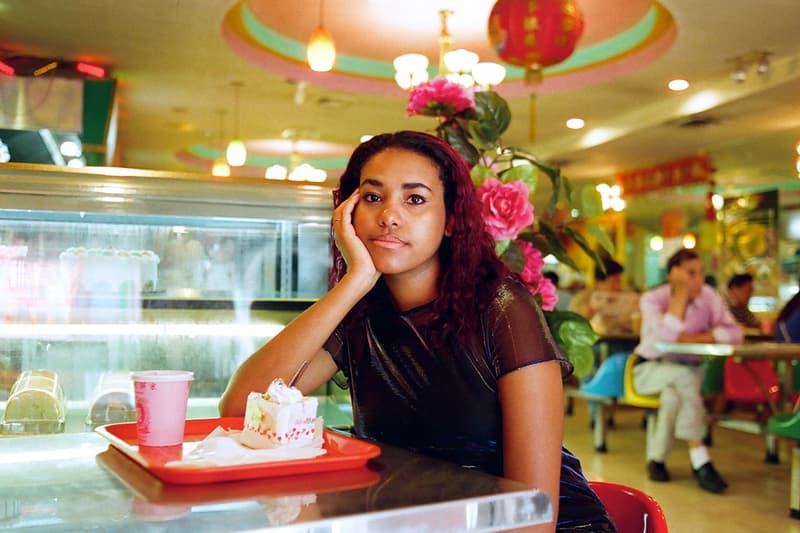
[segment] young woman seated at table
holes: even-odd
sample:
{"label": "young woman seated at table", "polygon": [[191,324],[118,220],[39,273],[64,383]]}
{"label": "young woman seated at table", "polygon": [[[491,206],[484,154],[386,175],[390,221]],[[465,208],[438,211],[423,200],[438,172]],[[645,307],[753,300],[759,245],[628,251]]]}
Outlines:
{"label": "young woman seated at table", "polygon": [[539,527],[535,531],[615,531],[611,519],[581,473],[579,461],[562,446],[563,421],[562,378],[571,372],[571,364],[558,352],[539,308],[518,277],[495,256],[493,239],[484,231],[481,208],[464,159],[445,142],[425,133],[406,131],[376,136],[356,148],[340,181],[333,217],[334,244],[331,290],[237,369],[219,405],[223,415],[242,415],[248,392],[261,390],[275,377],[289,378],[305,360],[311,362],[296,384],[305,394],[323,384],[341,368],[349,380],[357,436],[404,447],[526,483],[551,495],[558,522]]}

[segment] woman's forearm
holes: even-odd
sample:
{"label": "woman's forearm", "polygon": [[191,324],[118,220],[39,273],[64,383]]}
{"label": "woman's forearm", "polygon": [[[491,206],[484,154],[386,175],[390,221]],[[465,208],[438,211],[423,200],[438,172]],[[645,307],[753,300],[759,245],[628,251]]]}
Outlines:
{"label": "woman's forearm", "polygon": [[372,280],[348,274],[330,291],[286,326],[282,331],[249,357],[234,373],[220,401],[219,408],[222,416],[238,416],[244,413],[247,396],[251,391],[264,391],[272,380],[279,377],[288,381],[305,361],[309,361],[309,365],[295,385],[306,394],[312,391],[329,379],[336,371],[336,365],[321,347],[346,315],[374,284]]}

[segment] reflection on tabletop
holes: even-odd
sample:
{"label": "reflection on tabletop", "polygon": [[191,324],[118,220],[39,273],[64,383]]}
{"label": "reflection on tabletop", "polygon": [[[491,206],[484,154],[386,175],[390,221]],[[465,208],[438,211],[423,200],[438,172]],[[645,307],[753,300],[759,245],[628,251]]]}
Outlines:
{"label": "reflection on tabletop", "polygon": [[[491,531],[517,524],[534,524],[552,521],[553,515],[550,500],[544,493],[526,490],[521,484],[382,444],[382,454],[361,467],[346,470],[218,483],[176,485],[161,482],[125,454],[112,446],[97,456],[97,461],[127,488],[136,520],[189,520],[205,507],[227,504],[242,506],[260,505],[269,525],[282,525],[294,522],[332,522],[342,517],[352,521],[351,526],[361,525],[369,532],[415,525],[434,530],[445,529]],[[383,511],[375,516],[368,513]]]}

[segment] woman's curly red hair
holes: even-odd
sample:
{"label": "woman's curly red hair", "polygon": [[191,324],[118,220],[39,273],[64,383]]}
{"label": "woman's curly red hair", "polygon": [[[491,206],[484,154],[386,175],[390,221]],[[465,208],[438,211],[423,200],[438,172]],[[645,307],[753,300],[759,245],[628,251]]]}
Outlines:
{"label": "woman's curly red hair", "polygon": [[[466,161],[449,144],[434,136],[420,132],[407,130],[378,135],[358,146],[353,153],[334,193],[334,207],[338,205],[360,186],[361,170],[370,158],[387,149],[407,150],[428,158],[439,168],[441,180],[444,186],[444,201],[452,235],[444,238],[439,250],[441,271],[438,287],[438,296],[433,305],[434,319],[442,329],[456,335],[477,325],[479,318],[492,298],[498,285],[511,272],[496,255],[493,238],[485,231],[481,206]],[[379,304],[386,289],[381,281],[353,310],[345,323],[346,327],[368,310],[371,303]],[[333,262],[329,277],[330,286],[335,285],[346,273],[346,264],[339,250],[332,244]]]}

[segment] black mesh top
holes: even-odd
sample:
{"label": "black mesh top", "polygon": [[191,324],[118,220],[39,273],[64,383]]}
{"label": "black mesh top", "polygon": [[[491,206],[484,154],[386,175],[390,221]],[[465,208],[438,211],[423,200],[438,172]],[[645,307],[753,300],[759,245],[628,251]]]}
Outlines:
{"label": "black mesh top", "polygon": [[[554,360],[561,364],[564,376],[572,372],[572,367],[559,351],[549,332],[543,314],[524,285],[511,278],[500,285],[490,306],[480,321],[480,329],[463,334],[458,343],[431,332],[432,304],[403,312],[387,307],[369,311],[368,316],[345,335],[338,329],[324,345],[349,380],[356,433],[362,437],[408,448],[497,475],[502,475],[502,418],[496,382],[501,376],[528,365]],[[605,513],[583,477],[577,459],[564,449],[562,455],[561,506],[559,526],[574,523],[584,527],[589,521],[597,527],[592,531],[610,531]],[[560,403],[552,409],[563,409]]]}

